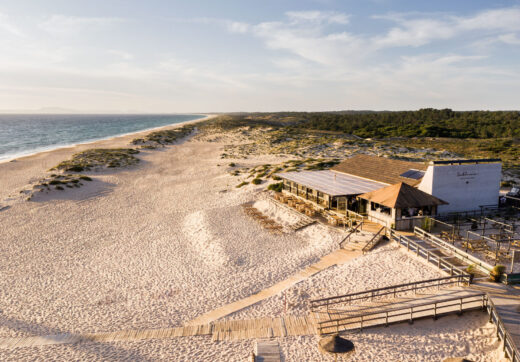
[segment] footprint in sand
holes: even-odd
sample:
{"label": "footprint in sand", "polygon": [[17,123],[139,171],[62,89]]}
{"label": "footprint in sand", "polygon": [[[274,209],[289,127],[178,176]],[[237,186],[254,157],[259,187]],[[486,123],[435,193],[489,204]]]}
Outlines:
{"label": "footprint in sand", "polygon": [[220,238],[217,237],[211,233],[210,226],[207,221],[206,214],[202,211],[197,211],[186,216],[184,220],[183,229],[184,234],[186,235],[191,245],[193,252],[201,258],[206,264],[214,266],[221,266],[228,262],[228,258],[222,247]]}

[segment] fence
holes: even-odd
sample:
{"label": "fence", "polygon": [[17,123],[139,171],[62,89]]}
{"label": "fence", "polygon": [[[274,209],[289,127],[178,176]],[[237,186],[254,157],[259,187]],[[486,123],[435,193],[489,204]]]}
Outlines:
{"label": "fence", "polygon": [[373,249],[381,239],[385,235],[381,235],[381,232],[386,230],[386,228],[384,225],[372,238],[372,239],[368,241],[362,249],[363,254]]}
{"label": "fence", "polygon": [[473,264],[477,268],[486,274],[489,274],[493,268],[493,266],[462,250],[427,232],[420,228],[414,228],[414,233],[421,238],[436,246],[440,247],[441,249],[446,250],[452,253],[454,257],[468,264]]}
{"label": "fence", "polygon": [[395,240],[401,245],[406,247],[408,251],[415,252],[417,256],[421,257],[427,260],[427,262],[432,264],[436,266],[441,270],[445,271],[451,275],[458,274],[468,274],[457,266],[451,263],[446,260],[447,258],[433,253],[428,249],[420,245],[414,241],[405,236],[398,234],[393,230],[390,230],[390,240]]}
{"label": "fence", "polygon": [[363,328],[379,326],[408,321],[411,323],[416,319],[430,317],[437,318],[443,315],[455,313],[461,313],[464,311],[480,309],[485,310],[489,299],[486,293],[477,293],[475,294],[428,302],[420,304],[403,306],[395,308],[367,313],[346,316],[318,322],[317,330],[320,335],[340,332],[346,330],[362,330]]}
{"label": "fence", "polygon": [[343,243],[347,241],[348,240],[350,241],[351,236],[358,231],[358,229],[359,227],[361,231],[364,222],[362,220],[354,229],[350,230],[350,231],[344,239],[339,242],[340,249],[343,245]]}
{"label": "fence", "polygon": [[380,297],[390,295],[394,298],[401,293],[412,291],[416,292],[422,289],[435,287],[440,288],[441,286],[452,285],[469,284],[471,281],[471,276],[468,274],[459,274],[450,276],[402,284],[359,292],[313,300],[310,301],[310,309],[313,311],[317,311],[323,307],[330,308],[328,306],[343,303],[349,303],[353,301],[366,300],[366,299],[371,300],[376,297]]}
{"label": "fence", "polygon": [[513,362],[520,362],[520,354],[517,347],[508,331],[506,329],[503,322],[498,313],[494,304],[489,296],[487,299],[487,304],[486,308],[489,315],[489,321],[495,324],[497,329],[496,336],[503,341],[503,350],[506,356]]}

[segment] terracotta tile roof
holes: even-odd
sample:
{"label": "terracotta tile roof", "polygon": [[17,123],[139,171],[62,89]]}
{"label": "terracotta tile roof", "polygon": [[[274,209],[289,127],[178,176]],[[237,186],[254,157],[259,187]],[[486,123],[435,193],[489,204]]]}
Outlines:
{"label": "terracotta tile roof", "polygon": [[358,197],[367,200],[392,208],[415,208],[427,206],[434,206],[446,204],[448,203],[437,198],[414,187],[401,182],[396,184],[388,186],[378,190],[372,191],[361,195]]}
{"label": "terracotta tile roof", "polygon": [[399,176],[410,169],[422,171],[426,171],[428,166],[426,163],[405,161],[361,154],[348,158],[331,169],[335,171],[345,173],[388,184],[393,184],[401,182],[414,186],[420,182],[420,179],[412,179]]}

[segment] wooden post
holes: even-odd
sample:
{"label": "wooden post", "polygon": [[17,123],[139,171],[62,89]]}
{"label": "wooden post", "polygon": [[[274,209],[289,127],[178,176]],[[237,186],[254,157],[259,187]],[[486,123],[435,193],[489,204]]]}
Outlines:
{"label": "wooden post", "polygon": [[434,306],[434,315],[433,319],[436,320],[437,318],[437,304],[435,301]]}

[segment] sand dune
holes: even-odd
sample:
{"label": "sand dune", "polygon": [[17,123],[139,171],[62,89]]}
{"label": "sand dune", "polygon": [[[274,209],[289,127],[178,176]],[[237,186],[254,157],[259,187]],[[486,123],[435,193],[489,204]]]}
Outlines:
{"label": "sand dune", "polygon": [[[301,231],[277,235],[270,233],[244,214],[241,203],[256,201],[258,207],[285,225],[293,224],[296,216],[275,210],[262,199],[264,185],[235,188],[236,179],[228,174],[219,157],[225,143],[190,141],[158,151],[141,152],[141,164],[131,169],[95,174],[96,182],[70,197],[51,197],[34,201],[13,203],[11,207],[0,212],[0,337],[73,332],[95,332],[177,326],[217,307],[248,296],[287,278],[337,248],[341,233],[320,225],[313,225]],[[357,360],[433,360],[449,354],[482,355],[482,360],[493,360],[498,344],[482,315],[454,319],[448,323],[417,324],[414,328],[378,329],[355,337],[362,348]],[[98,359],[243,361],[252,350],[252,341],[214,342],[205,337],[176,338],[175,340],[43,347],[0,351],[0,359],[78,359],[87,360]],[[434,276],[438,273],[388,245],[358,260],[321,273],[288,291],[294,298],[294,312],[301,310],[310,295],[330,294]],[[29,157],[18,162],[0,164],[0,199],[5,198],[75,150],[64,149]],[[317,353],[315,336],[280,340],[287,361],[324,360]],[[237,313],[234,317],[281,313],[279,295]],[[252,158],[240,162],[253,165],[274,161],[273,156]],[[122,145],[129,140],[125,137],[101,144]],[[415,349],[395,347],[407,343],[416,343]],[[417,348],[419,343],[427,343],[428,348]]]}

